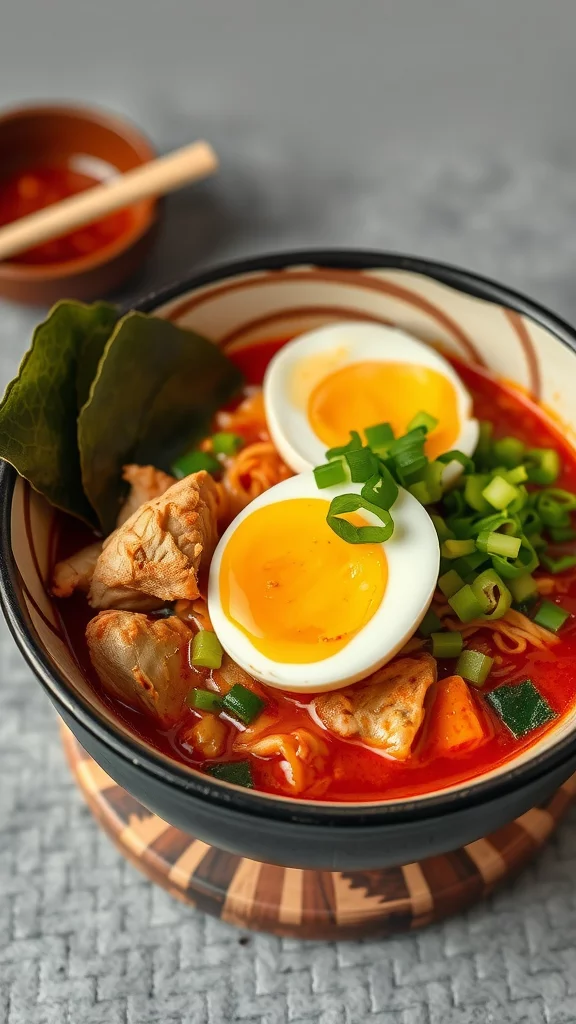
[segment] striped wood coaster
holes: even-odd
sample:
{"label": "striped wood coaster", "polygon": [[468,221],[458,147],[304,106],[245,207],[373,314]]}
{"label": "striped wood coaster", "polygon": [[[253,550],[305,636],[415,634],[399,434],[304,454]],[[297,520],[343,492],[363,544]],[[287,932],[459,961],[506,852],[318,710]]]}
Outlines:
{"label": "striped wood coaster", "polygon": [[543,807],[536,807],[492,834],[455,851],[410,864],[378,870],[335,872],[288,868],[257,862],[216,849],[164,822],[114,782],[80,746],[71,732],[63,727],[63,742],[70,767],[93,814],[120,850],[139,870],[179,899],[235,925],[303,939],[344,939],[389,934],[423,926],[462,910],[489,894],[496,884],[518,872],[547,840],[576,793],[576,775],[572,776]]}

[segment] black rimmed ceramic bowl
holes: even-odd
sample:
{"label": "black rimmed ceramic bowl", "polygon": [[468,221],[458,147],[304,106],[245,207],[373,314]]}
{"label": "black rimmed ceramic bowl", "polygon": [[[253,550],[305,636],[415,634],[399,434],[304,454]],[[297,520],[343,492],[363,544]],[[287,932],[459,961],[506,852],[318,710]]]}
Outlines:
{"label": "black rimmed ceramic bowl", "polygon": [[[0,472],[1,535],[0,540],[0,592],[4,611],[15,638],[64,721],[105,772],[164,820],[212,845],[250,858],[289,866],[341,870],[408,863],[473,842],[541,803],[576,770],[576,711],[514,760],[469,782],[407,800],[358,805],[298,801],[241,789],[199,774],[154,751],[114,718],[89,686],[65,640],[59,619],[46,588],[51,560],[52,509],[5,463]],[[453,267],[393,254],[336,250],[277,254],[229,264],[184,281],[141,302],[138,308],[166,317],[215,339],[226,351],[344,318],[397,324],[424,339],[439,341],[449,350],[521,385],[556,412],[569,429],[576,428],[576,332],[545,309],[500,285]]]}

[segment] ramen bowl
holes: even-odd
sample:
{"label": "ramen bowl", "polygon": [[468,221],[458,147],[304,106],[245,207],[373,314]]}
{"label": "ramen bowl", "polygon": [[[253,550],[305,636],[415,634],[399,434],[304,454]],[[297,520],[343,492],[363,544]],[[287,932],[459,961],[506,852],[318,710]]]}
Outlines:
{"label": "ramen bowl", "polygon": [[[409,863],[471,843],[544,802],[576,769],[576,709],[559,719],[557,725],[512,759],[469,781],[408,798],[371,803],[343,803],[293,799],[244,789],[198,772],[157,751],[115,717],[90,686],[68,644],[58,612],[47,590],[54,534],[52,509],[5,463],[0,470],[0,592],[3,609],[16,641],[58,712],[84,748],[112,779],[165,821],[215,847],[256,860],[287,866],[327,870],[370,869]],[[537,304],[499,284],[454,267],[396,254],[335,250],[275,254],[221,266],[181,282],[142,301],[137,307],[209,336],[229,353],[272,337],[284,337],[339,320],[353,320],[398,325],[422,340],[441,344],[446,352],[489,368],[496,376],[513,381],[549,407],[571,432],[576,426],[576,331]]]}

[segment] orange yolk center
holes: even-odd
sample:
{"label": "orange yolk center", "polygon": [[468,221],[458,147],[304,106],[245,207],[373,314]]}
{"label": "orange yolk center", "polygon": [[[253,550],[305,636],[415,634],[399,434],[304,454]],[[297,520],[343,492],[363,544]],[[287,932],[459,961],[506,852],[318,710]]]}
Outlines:
{"label": "orange yolk center", "polygon": [[362,431],[366,427],[382,422],[389,422],[397,436],[404,434],[412,418],[422,410],[438,419],[438,425],[429,435],[426,442],[426,453],[432,459],[453,448],[460,432],[460,424],[456,391],[451,381],[437,371],[428,367],[410,363],[367,361],[344,366],[324,377],[311,392],[308,404],[308,418],[314,432],[328,448],[345,444],[349,439],[350,430]]}
{"label": "orange yolk center", "polygon": [[[337,536],[325,522],[329,504],[325,499],[302,498],[283,501],[258,509],[240,523],[225,548],[220,569],[220,596],[224,613],[250,640],[256,649],[272,660],[288,663],[308,663],[323,660],[341,650],[370,620],[382,601],[387,582],[387,563],[382,547],[375,544],[349,544]],[[356,525],[366,525],[366,520],[355,512],[345,517]]]}

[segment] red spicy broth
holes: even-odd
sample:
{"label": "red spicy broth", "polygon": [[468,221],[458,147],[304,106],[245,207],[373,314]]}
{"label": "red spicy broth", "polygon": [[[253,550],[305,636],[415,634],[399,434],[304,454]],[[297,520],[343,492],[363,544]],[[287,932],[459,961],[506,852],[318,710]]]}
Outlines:
{"label": "red spicy broth", "polygon": [[[284,733],[300,727],[321,734],[330,749],[322,788],[314,787],[297,795],[299,799],[360,802],[407,798],[470,780],[494,768],[531,746],[551,726],[545,726],[517,741],[502,723],[477,691],[469,687],[488,738],[477,749],[456,751],[445,757],[432,756],[428,735],[434,692],[428,694],[426,719],[408,762],[399,762],[326,733],[312,721],[307,708],[310,699],[266,688],[267,712]],[[532,447],[554,447],[560,452],[564,467],[558,486],[576,492],[576,455],[551,419],[535,404],[516,389],[496,380],[483,370],[451,360],[473,397],[475,416],[493,422],[495,436],[515,435]],[[550,649],[503,656],[509,671],[505,679],[506,683],[529,677],[560,717],[576,703],[576,570],[563,574],[567,592],[562,597],[562,605],[572,616],[563,627],[559,644]],[[145,715],[134,711],[104,694],[90,664],[84,636],[85,626],[93,614],[82,594],[56,604],[72,647],[82,667],[100,697],[130,729],[160,751],[185,764],[202,769],[210,766],[182,738],[184,731],[195,723],[195,712],[187,711],[180,722],[170,730],[162,730]],[[260,385],[269,359],[289,339],[274,339],[231,354],[233,361],[241,368],[249,385]],[[291,794],[280,758],[266,759],[250,755],[255,787],[269,793],[286,796]],[[59,533],[58,558],[65,557],[90,540],[89,532],[77,525],[71,532],[68,526]],[[205,685],[209,670],[183,666],[192,687]],[[438,661],[438,676],[440,680],[454,673],[454,661]],[[231,726],[226,753],[215,759],[220,762],[239,758],[232,750],[234,730]],[[496,653],[490,632],[481,630],[477,635],[488,653]],[[503,679],[488,680],[484,693]]]}

